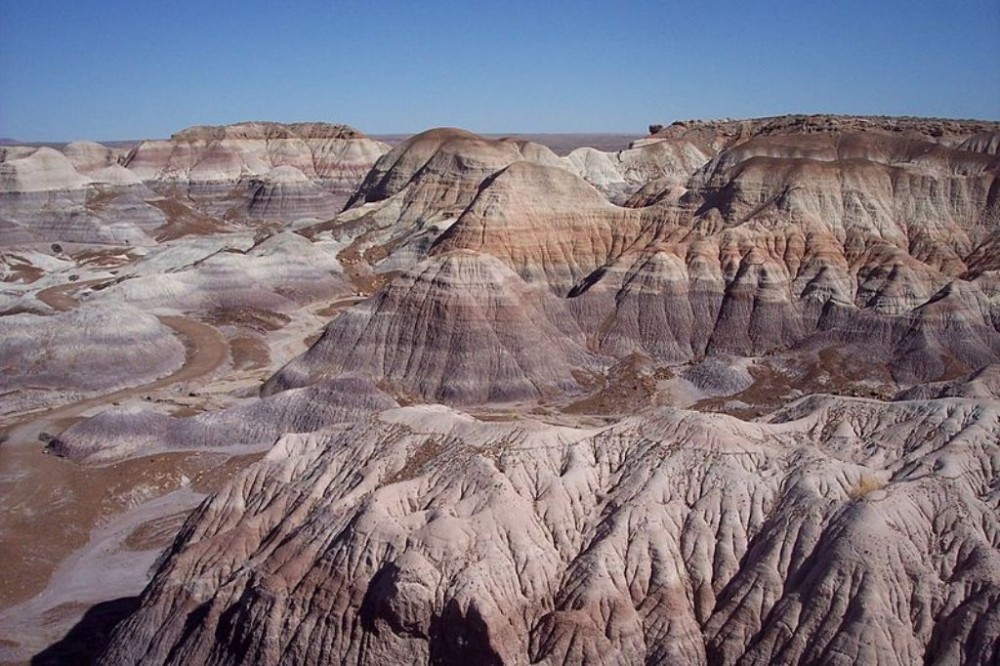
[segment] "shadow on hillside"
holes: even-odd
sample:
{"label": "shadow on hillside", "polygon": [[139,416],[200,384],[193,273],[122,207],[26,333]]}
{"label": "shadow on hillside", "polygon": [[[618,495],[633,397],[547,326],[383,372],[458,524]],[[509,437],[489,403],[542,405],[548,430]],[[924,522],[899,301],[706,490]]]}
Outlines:
{"label": "shadow on hillside", "polygon": [[81,665],[92,664],[105,648],[115,627],[138,608],[139,596],[121,598],[100,603],[89,608],[77,624],[71,628],[63,638],[36,655],[31,660],[32,666],[55,666],[67,664]]}

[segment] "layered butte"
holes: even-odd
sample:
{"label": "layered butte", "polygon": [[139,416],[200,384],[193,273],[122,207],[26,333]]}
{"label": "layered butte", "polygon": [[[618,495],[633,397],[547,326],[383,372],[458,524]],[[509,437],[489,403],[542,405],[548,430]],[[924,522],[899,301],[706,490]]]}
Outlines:
{"label": "layered butte", "polygon": [[214,233],[227,227],[268,222],[289,222],[303,218],[327,219],[336,215],[375,162],[389,147],[347,126],[322,123],[244,123],[226,126],[189,128],[165,140],[143,141],[128,151],[90,142],[73,142],[61,148],[0,147],[0,226],[3,245],[37,242],[62,242],[145,245],[182,235]]}
{"label": "layered butte", "polygon": [[145,141],[134,148],[125,160],[126,166],[143,181],[155,183],[162,190],[179,192],[193,200],[201,210],[218,217],[291,220],[307,217],[324,218],[333,216],[380,156],[389,149],[385,144],[368,138],[349,126],[324,123],[286,124],[252,122],[232,125],[193,127],[173,135],[169,140]]}

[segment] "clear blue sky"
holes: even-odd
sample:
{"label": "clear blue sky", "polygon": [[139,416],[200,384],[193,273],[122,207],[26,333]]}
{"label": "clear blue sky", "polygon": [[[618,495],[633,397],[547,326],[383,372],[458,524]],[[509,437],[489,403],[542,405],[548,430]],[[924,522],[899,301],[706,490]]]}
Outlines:
{"label": "clear blue sky", "polygon": [[25,140],[110,139],[166,136],[186,126],[254,119],[286,121],[321,120],[348,123],[370,133],[412,132],[435,126],[458,126],[481,132],[644,131],[649,123],[699,117],[743,117],[803,112],[1000,118],[1000,0],[940,1],[857,0],[744,2],[563,1],[417,2],[341,2],[0,0],[0,135]]}

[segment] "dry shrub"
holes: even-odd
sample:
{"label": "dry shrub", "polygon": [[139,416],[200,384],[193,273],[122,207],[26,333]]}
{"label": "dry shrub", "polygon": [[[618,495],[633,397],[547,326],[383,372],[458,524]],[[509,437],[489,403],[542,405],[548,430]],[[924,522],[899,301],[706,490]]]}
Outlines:
{"label": "dry shrub", "polygon": [[879,490],[885,487],[886,483],[874,476],[870,475],[862,475],[859,479],[857,484],[847,493],[851,500],[856,500],[864,497],[875,490]]}

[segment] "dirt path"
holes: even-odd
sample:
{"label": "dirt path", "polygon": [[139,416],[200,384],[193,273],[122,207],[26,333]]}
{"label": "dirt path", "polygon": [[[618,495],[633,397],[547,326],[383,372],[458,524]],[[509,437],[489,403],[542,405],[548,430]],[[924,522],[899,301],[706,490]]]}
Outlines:
{"label": "dirt path", "polygon": [[72,294],[86,287],[108,281],[105,279],[96,279],[80,282],[72,282],[47,288],[38,292],[35,297],[38,300],[58,311],[65,311],[73,309],[77,306],[77,302]]}
{"label": "dirt path", "polygon": [[[23,419],[8,430],[8,437],[0,451],[0,469],[6,469],[3,453],[10,448],[38,442],[38,436],[43,432],[55,434],[84,412],[95,407],[106,406],[140,394],[147,393],[179,383],[192,380],[212,372],[225,361],[228,350],[227,340],[213,327],[182,316],[159,316],[160,321],[172,329],[184,342],[187,353],[185,363],[175,372],[167,376],[142,385],[126,388],[59,407],[39,415],[32,415]],[[65,298],[62,293],[56,298]],[[0,489],[0,499],[4,495]]]}
{"label": "dirt path", "polygon": [[[106,525],[124,511],[178,488],[182,478],[193,478],[224,461],[226,456],[213,457],[187,453],[136,459],[102,468],[83,466],[45,454],[39,436],[44,431],[55,435],[89,410],[200,378],[216,370],[226,359],[229,345],[220,332],[213,327],[183,316],[159,316],[161,322],[172,329],[184,343],[187,354],[184,364],[172,374],[138,386],[126,388],[24,417],[7,431],[7,439],[0,449],[0,610],[39,595],[60,565],[89,540],[96,525]],[[75,293],[97,281],[63,284],[40,291],[35,297],[57,310],[66,311],[76,306]]]}

